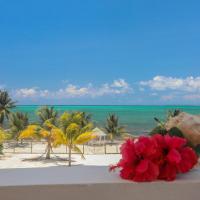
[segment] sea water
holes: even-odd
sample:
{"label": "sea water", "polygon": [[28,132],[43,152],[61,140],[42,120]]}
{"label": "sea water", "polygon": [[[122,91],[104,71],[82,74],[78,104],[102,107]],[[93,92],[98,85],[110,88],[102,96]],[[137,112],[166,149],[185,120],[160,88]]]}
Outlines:
{"label": "sea water", "polygon": [[[170,110],[179,109],[186,112],[193,114],[200,114],[200,106],[87,106],[83,106],[61,105],[56,105],[52,107],[54,107],[60,114],[65,111],[71,112],[72,111],[84,111],[91,114],[93,122],[94,122],[95,126],[102,127],[102,129],[105,125],[106,119],[109,114],[116,114],[119,118],[119,123],[126,128],[128,133],[135,134],[141,134],[150,131],[156,124],[154,120],[154,116],[162,120],[166,119],[167,111]],[[28,113],[31,122],[36,121],[37,119],[36,112],[39,107],[38,105],[20,105],[13,109],[15,111],[25,112]]]}

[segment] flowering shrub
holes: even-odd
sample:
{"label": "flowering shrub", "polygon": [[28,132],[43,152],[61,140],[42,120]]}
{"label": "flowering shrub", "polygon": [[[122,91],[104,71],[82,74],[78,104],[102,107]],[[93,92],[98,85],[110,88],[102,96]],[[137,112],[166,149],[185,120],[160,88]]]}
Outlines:
{"label": "flowering shrub", "polygon": [[174,136],[156,134],[150,137],[142,136],[137,139],[128,139],[121,147],[121,151],[122,157],[118,164],[111,166],[110,169],[111,171],[116,168],[120,168],[120,176],[124,179],[126,179],[140,182],[149,181],[153,181],[159,179],[164,180],[171,181],[175,179],[178,173],[183,173],[187,172],[194,167],[198,159],[196,154],[193,149],[187,146],[187,141],[183,138],[178,137]]}

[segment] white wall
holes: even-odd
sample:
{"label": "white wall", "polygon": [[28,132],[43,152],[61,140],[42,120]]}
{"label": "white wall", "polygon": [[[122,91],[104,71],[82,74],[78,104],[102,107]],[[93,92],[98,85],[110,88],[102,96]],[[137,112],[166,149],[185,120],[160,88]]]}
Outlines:
{"label": "white wall", "polygon": [[5,200],[74,200],[107,200],[105,199],[114,200],[147,200],[200,200],[200,170],[194,170],[187,174],[180,176],[175,182],[166,182],[160,181],[148,183],[136,183],[123,180],[119,178],[117,173],[109,173],[107,167],[87,166],[78,166],[70,168],[64,167],[34,168],[30,169],[14,169],[0,170],[0,199]]}

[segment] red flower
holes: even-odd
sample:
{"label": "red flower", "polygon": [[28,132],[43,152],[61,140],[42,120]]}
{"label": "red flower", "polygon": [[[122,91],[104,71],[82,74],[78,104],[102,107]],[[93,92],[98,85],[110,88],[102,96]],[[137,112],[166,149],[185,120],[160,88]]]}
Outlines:
{"label": "red flower", "polygon": [[127,179],[140,182],[147,181],[152,181],[158,179],[170,181],[176,178],[177,173],[184,173],[190,170],[197,162],[197,156],[191,148],[186,146],[187,142],[185,139],[179,137],[166,135],[164,136],[158,134],[151,137],[142,136],[135,140],[130,139],[125,142],[121,147],[121,151],[122,157],[118,164],[110,167],[110,170],[114,170],[116,168],[120,168],[120,175],[123,179]]}
{"label": "red flower", "polygon": [[156,165],[157,157],[157,144],[152,138],[143,136],[143,137],[138,138],[138,140],[133,140],[129,139],[122,145],[121,150],[122,158],[116,166],[111,166],[110,170],[112,170],[116,168],[121,168],[120,175],[122,178],[137,181],[149,181],[156,180],[159,174],[159,168],[157,164]]}
{"label": "red flower", "polygon": [[159,169],[157,165],[155,163],[148,159],[143,159],[145,160],[141,160],[137,166],[135,172],[135,176],[133,178],[134,181],[139,181],[137,182],[146,181],[151,181],[156,180],[159,174]]}
{"label": "red flower", "polygon": [[179,171],[183,173],[188,172],[192,167],[193,169],[194,164],[195,166],[198,161],[198,160],[197,156],[193,149],[189,147],[184,147],[186,148],[182,149],[180,153],[181,153],[182,160],[181,161],[178,166]]}
{"label": "red flower", "polygon": [[177,174],[180,173],[184,173],[190,170],[197,162],[197,156],[193,150],[189,147],[186,146],[187,142],[186,139],[174,136],[165,135],[165,136],[156,135],[154,136],[153,136],[160,146],[160,150],[162,153],[162,160],[160,163],[160,170],[159,179],[170,181],[175,179]]}
{"label": "red flower", "polygon": [[160,173],[158,179],[169,181],[171,181],[175,179],[176,178],[177,170],[175,166],[169,163],[168,163],[164,165],[160,168]]}

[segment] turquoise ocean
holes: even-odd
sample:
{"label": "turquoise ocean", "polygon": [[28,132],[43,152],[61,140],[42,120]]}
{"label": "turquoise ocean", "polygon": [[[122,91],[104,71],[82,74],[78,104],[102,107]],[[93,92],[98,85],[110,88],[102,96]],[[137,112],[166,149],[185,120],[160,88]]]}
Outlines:
{"label": "turquoise ocean", "polygon": [[[99,127],[104,127],[105,125],[106,117],[110,114],[116,114],[119,118],[120,124],[126,127],[127,131],[133,134],[141,134],[150,131],[156,124],[154,120],[154,116],[160,119],[165,119],[168,110],[180,109],[181,110],[193,114],[200,114],[200,106],[136,106],[132,105],[128,106],[118,106],[120,105],[114,106],[82,106],[62,105],[55,105],[54,108],[60,113],[67,111],[71,112],[72,111],[84,111],[91,114],[94,124]],[[20,105],[13,109],[15,111],[26,112],[29,116],[31,122],[37,120],[36,112],[39,106],[35,105]]]}

